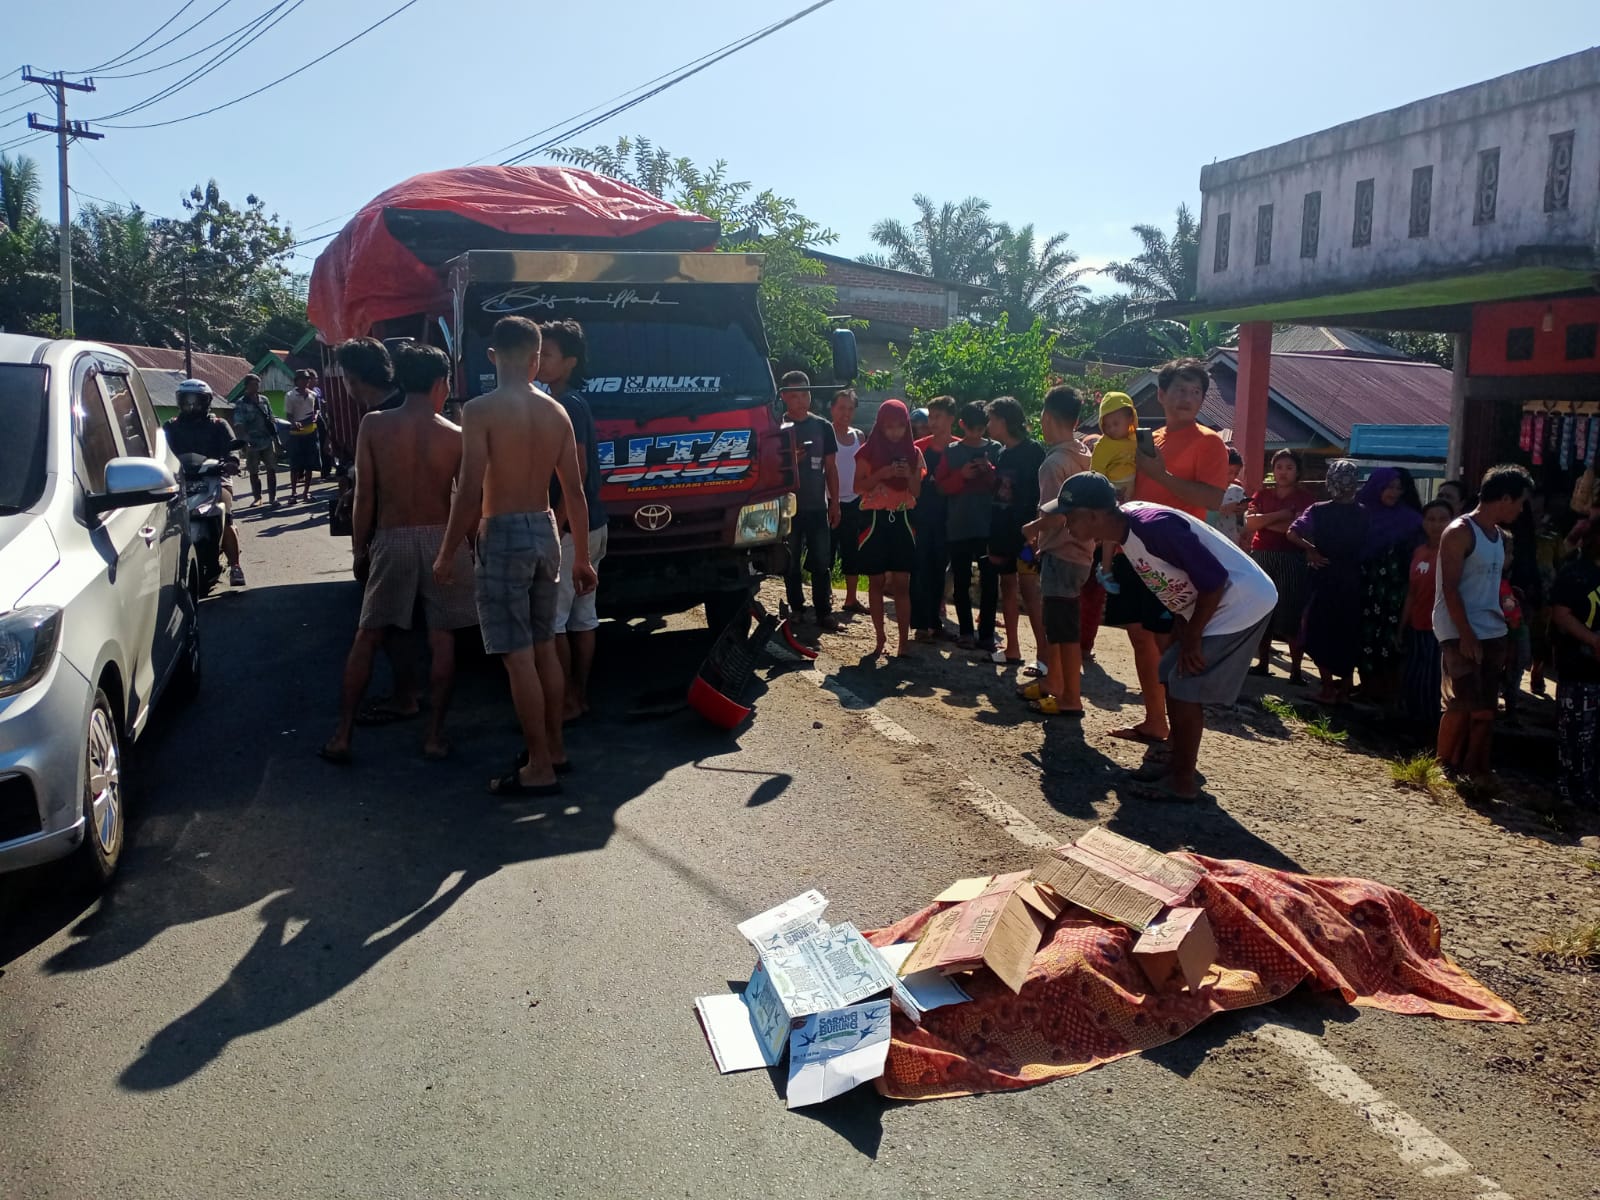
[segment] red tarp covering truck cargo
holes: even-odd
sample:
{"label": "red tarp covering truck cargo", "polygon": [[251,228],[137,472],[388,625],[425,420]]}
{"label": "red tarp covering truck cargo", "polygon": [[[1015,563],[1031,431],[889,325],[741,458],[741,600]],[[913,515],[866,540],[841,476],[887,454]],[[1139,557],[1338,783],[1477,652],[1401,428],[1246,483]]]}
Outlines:
{"label": "red tarp covering truck cargo", "polygon": [[[578,380],[595,420],[609,547],[598,594],[601,611],[613,616],[670,613],[705,603],[713,626],[744,610],[754,580],[782,567],[795,483],[792,453],[785,452],[758,298],[764,256],[713,252],[720,225],[614,180],[570,168],[483,168],[420,175],[373,200],[351,221],[315,263],[308,308],[313,322],[329,345],[353,336],[410,337],[447,345],[457,366],[453,399],[463,403],[495,386],[486,346],[495,321],[509,313],[544,321],[574,318],[583,326],[588,353]],[[336,449],[352,439],[359,413],[345,403],[337,372],[329,372]]]}

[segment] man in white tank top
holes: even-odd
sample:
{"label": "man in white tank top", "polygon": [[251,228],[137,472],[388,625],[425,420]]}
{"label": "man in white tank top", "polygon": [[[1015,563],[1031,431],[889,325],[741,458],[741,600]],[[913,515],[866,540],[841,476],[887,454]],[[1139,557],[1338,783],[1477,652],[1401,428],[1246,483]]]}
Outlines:
{"label": "man in white tank top", "polygon": [[1438,733],[1437,758],[1446,769],[1479,782],[1490,782],[1492,733],[1499,690],[1509,651],[1509,639],[1499,596],[1505,549],[1500,527],[1509,526],[1520,514],[1534,483],[1522,466],[1504,465],[1491,468],[1484,477],[1477,507],[1448,525],[1440,544],[1433,623],[1441,647],[1443,713]]}
{"label": "man in white tank top", "polygon": [[830,415],[837,442],[836,466],[838,474],[841,518],[834,535],[835,554],[845,579],[846,596],[842,612],[853,615],[865,614],[867,610],[858,599],[859,568],[858,563],[861,526],[861,499],[855,487],[855,457],[864,440],[862,432],[851,424],[857,411],[857,397],[853,388],[843,388],[836,394],[830,406]]}

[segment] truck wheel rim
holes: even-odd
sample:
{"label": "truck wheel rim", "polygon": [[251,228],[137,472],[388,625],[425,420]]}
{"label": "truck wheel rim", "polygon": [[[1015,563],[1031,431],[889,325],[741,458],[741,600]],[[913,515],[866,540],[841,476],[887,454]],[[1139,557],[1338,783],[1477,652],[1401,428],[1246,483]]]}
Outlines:
{"label": "truck wheel rim", "polygon": [[115,732],[105,711],[98,708],[91,715],[87,746],[89,785],[91,800],[91,824],[100,849],[108,857],[116,853],[122,834],[122,806],[120,772],[120,757]]}

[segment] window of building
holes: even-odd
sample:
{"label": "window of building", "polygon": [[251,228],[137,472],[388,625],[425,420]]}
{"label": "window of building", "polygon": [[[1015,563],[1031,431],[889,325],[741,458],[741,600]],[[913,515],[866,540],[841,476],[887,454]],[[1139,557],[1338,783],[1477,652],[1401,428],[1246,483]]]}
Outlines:
{"label": "window of building", "polygon": [[1410,238],[1426,238],[1429,234],[1431,223],[1431,193],[1433,177],[1432,165],[1413,169],[1410,203],[1409,234]]}
{"label": "window of building", "polygon": [[1566,359],[1570,361],[1589,360],[1597,357],[1597,334],[1600,334],[1600,323],[1587,322],[1568,325],[1566,332]]}
{"label": "window of building", "polygon": [[1356,248],[1370,246],[1372,239],[1375,203],[1375,179],[1366,179],[1358,182],[1356,186],[1352,246]]}
{"label": "window of building", "polygon": [[1255,265],[1259,267],[1270,263],[1273,226],[1273,205],[1265,204],[1258,207],[1258,217],[1256,230]]}
{"label": "window of building", "polygon": [[1569,206],[1573,163],[1575,131],[1571,130],[1551,135],[1544,205],[1544,210],[1548,213],[1568,210]]}
{"label": "window of building", "polygon": [[1231,213],[1223,213],[1218,216],[1215,231],[1213,272],[1218,273],[1226,272],[1229,264],[1229,251],[1231,235]]}
{"label": "window of building", "polygon": [[1506,361],[1531,361],[1534,354],[1535,331],[1532,326],[1510,328],[1507,332],[1506,343]]}
{"label": "window of building", "polygon": [[1321,191],[1306,193],[1303,203],[1302,230],[1300,256],[1305,259],[1313,259],[1317,257],[1320,233]]}
{"label": "window of building", "polygon": [[1493,223],[1496,218],[1500,155],[1500,149],[1496,147],[1479,152],[1478,173],[1473,222],[1476,226]]}

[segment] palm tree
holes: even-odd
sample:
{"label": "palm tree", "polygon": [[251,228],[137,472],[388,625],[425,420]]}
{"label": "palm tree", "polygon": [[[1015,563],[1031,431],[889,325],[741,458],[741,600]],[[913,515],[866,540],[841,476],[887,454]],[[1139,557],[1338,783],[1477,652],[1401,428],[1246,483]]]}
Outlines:
{"label": "palm tree", "polygon": [[1134,226],[1133,231],[1140,240],[1143,248],[1130,262],[1112,262],[1102,269],[1119,283],[1130,289],[1131,299],[1148,311],[1153,311],[1156,303],[1193,301],[1196,293],[1199,253],[1199,229],[1186,203],[1177,208],[1175,229],[1170,238],[1158,226],[1143,224]]}
{"label": "palm tree", "polygon": [[81,209],[73,229],[75,283],[81,297],[80,333],[105,340],[159,346],[182,345],[181,309],[174,294],[172,273],[164,268],[160,242],[143,211],[91,204]]}
{"label": "palm tree", "polygon": [[1013,230],[1006,222],[995,226],[994,268],[989,284],[995,294],[983,302],[982,308],[988,315],[1008,314],[1011,329],[1027,328],[1035,317],[1043,317],[1048,324],[1056,325],[1081,304],[1089,289],[1080,281],[1088,268],[1074,268],[1078,255],[1066,246],[1068,234],[1059,233],[1038,244],[1032,223]]}
{"label": "palm tree", "polygon": [[865,256],[861,261],[958,283],[985,285],[994,273],[998,233],[996,225],[989,219],[989,202],[973,196],[958,203],[946,202],[937,207],[925,194],[912,197],[919,216],[909,225],[891,217],[873,224],[870,234],[875,243],[885,248],[889,254]]}
{"label": "palm tree", "polygon": [[29,220],[38,218],[41,189],[37,165],[34,159],[23,155],[11,156],[0,153],[0,221],[9,231],[19,232]]}

